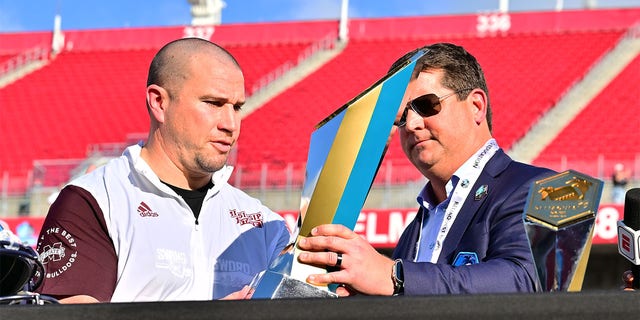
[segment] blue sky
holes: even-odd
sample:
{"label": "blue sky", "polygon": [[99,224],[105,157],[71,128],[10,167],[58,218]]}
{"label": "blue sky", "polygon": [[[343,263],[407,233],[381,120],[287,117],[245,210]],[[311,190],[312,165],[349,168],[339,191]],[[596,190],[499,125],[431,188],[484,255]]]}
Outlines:
{"label": "blue sky", "polygon": [[[110,0],[102,1],[80,0],[0,0],[0,32],[44,31],[52,30],[55,13],[60,13],[62,17],[62,30],[74,30],[155,26],[175,26],[191,24],[190,5],[188,0]],[[339,16],[341,0],[225,0],[226,6],[222,12],[222,24],[302,20],[335,19]],[[349,0],[350,16],[359,18],[413,16],[471,13],[495,10],[499,8],[499,0],[450,0],[446,1],[424,0]],[[554,10],[557,0],[510,0],[510,11]],[[640,7],[640,0],[590,0],[602,8],[617,7]],[[575,9],[584,7],[585,0],[562,0],[565,9]]]}

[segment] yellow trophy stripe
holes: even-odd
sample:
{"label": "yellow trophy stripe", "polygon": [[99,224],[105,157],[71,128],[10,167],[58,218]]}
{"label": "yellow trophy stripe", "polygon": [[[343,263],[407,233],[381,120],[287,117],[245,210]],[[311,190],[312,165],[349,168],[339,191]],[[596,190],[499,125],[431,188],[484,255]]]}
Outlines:
{"label": "yellow trophy stripe", "polygon": [[594,230],[594,226],[592,226],[588,239],[587,243],[585,244],[584,249],[581,255],[577,264],[575,272],[570,280],[569,285],[567,289],[568,292],[580,292],[582,288],[583,282],[586,272],[587,265],[590,254],[590,249],[591,249]]}
{"label": "yellow trophy stripe", "polygon": [[[332,223],[334,219],[334,215],[328,216],[326,212],[336,212],[343,195],[345,187],[354,165],[368,127],[380,93],[383,85],[379,85],[353,103],[346,111],[319,177],[301,227],[299,235],[308,236],[312,228],[318,225]],[[319,202],[314,199],[321,199],[325,202]],[[349,201],[348,197],[344,200]]]}

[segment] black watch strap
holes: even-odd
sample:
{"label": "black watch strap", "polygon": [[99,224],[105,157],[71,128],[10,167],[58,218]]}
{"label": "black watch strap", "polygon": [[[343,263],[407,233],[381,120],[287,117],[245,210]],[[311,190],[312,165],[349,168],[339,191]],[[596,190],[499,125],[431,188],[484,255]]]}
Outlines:
{"label": "black watch strap", "polygon": [[393,266],[392,271],[392,279],[394,287],[393,295],[395,296],[404,294],[404,280],[403,263],[401,259],[396,259]]}

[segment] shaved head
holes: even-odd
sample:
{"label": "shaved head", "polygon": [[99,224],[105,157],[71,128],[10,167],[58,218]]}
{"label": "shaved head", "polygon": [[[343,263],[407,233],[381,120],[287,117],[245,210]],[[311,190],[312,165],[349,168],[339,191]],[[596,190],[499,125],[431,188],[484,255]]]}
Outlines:
{"label": "shaved head", "polygon": [[150,116],[150,132],[141,156],[146,160],[163,181],[182,188],[192,190],[199,188],[210,182],[212,174],[224,166],[240,132],[241,118],[241,108],[246,99],[244,77],[238,63],[230,53],[221,47],[209,41],[198,38],[185,38],[170,42],[160,49],[153,59],[150,65],[146,95],[147,108]]}
{"label": "shaved head", "polygon": [[216,59],[224,63],[233,63],[241,72],[241,67],[235,58],[226,50],[220,46],[207,40],[199,38],[182,38],[169,43],[160,49],[153,59],[150,66],[147,82],[147,86],[154,84],[163,87],[168,91],[170,96],[176,91],[189,76],[194,55],[205,53],[212,59]]}

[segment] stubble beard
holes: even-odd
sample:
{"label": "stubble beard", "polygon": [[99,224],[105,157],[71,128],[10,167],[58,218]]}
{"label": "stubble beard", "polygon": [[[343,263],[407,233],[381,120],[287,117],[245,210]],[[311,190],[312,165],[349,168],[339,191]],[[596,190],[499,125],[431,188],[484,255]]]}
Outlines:
{"label": "stubble beard", "polygon": [[195,161],[198,167],[204,172],[213,173],[221,169],[226,163],[228,155],[218,155],[213,157],[209,157],[199,154],[195,156]]}

